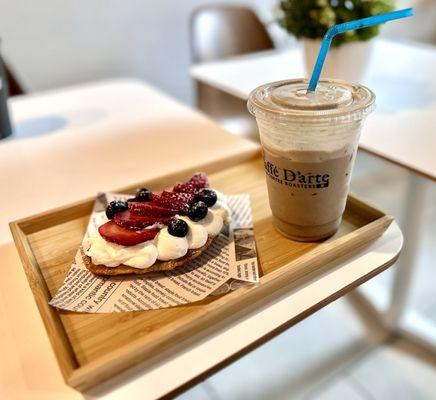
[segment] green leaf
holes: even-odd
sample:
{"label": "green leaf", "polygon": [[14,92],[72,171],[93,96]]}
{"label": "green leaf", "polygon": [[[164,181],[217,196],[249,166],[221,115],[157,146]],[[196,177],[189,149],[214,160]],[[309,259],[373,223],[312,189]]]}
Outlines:
{"label": "green leaf", "polygon": [[[277,20],[278,24],[289,33],[298,38],[303,37],[316,39],[317,38],[322,38],[328,29],[335,24],[341,23],[374,15],[391,11],[395,9],[393,0],[283,0],[278,3],[282,14]],[[378,25],[339,35],[333,39],[332,46],[338,46],[345,43],[361,40],[369,40],[378,34],[379,30]]]}

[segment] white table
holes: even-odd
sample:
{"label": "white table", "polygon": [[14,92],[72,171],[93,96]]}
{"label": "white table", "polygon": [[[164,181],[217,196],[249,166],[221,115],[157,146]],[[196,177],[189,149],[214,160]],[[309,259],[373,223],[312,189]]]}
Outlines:
{"label": "white table", "polygon": [[[367,120],[364,126],[360,142],[360,148],[404,167],[419,175],[411,175],[408,191],[407,208],[404,218],[406,245],[398,265],[388,318],[393,328],[399,330],[401,322],[409,327],[405,332],[420,330],[419,335],[425,344],[432,344],[436,353],[436,329],[421,329],[417,325],[424,326],[428,325],[416,315],[411,318],[407,317],[404,311],[410,290],[420,236],[419,221],[423,220],[422,210],[428,184],[425,179],[436,180],[436,48],[428,45],[399,43],[380,40],[376,40],[368,70],[363,82],[373,89],[377,96],[377,109]],[[246,100],[251,90],[266,82],[305,76],[305,72],[301,48],[297,47],[289,51],[271,51],[195,65],[191,69],[191,76],[197,80],[240,98]]]}
{"label": "white table", "polygon": [[[87,85],[17,98],[11,104],[15,123],[35,129],[29,121],[56,117],[55,121],[66,120],[52,134],[35,138],[0,141],[0,158],[3,162],[0,186],[0,257],[4,273],[0,282],[0,352],[5,362],[0,363],[0,398],[34,399],[83,399],[84,395],[68,387],[64,383],[17,254],[6,227],[8,221],[93,195],[95,191],[119,187],[167,173],[175,168],[174,159],[179,169],[205,162],[245,154],[241,158],[248,157],[258,151],[258,145],[230,135],[202,115],[172,100],[141,82],[129,80],[120,80]],[[190,381],[254,343],[259,343],[274,331],[278,332],[333,300],[344,291],[362,283],[393,263],[402,246],[402,234],[395,222],[383,235],[369,246],[361,249],[351,258],[337,263],[316,279],[295,286],[271,299],[270,303],[256,313],[245,315],[224,330],[217,330],[205,339],[147,369],[140,366],[86,394],[86,398],[117,399],[146,399],[165,395]]]}

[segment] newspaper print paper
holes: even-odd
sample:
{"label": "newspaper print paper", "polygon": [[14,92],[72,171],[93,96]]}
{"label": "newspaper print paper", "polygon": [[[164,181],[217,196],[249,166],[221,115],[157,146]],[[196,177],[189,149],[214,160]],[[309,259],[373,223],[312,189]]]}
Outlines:
{"label": "newspaper print paper", "polygon": [[[84,249],[80,247],[65,280],[49,304],[60,309],[78,312],[99,313],[122,312],[158,309],[186,304],[201,300],[210,295],[220,294],[236,289],[242,285],[257,283],[259,279],[257,257],[254,239],[250,200],[248,195],[232,195],[227,197],[229,206],[232,211],[232,223],[229,229],[222,233],[201,256],[186,265],[172,271],[158,272],[138,276],[108,277],[96,276],[86,269],[83,261]],[[104,213],[107,203],[113,200],[125,200],[131,196],[101,193],[97,197],[84,240],[97,229],[105,219]]]}

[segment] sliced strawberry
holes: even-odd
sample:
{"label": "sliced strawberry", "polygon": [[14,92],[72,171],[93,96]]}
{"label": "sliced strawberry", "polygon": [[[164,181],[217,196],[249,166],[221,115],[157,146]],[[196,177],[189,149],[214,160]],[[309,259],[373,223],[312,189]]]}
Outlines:
{"label": "sliced strawberry", "polygon": [[[177,210],[177,212],[186,213],[189,207],[189,204],[185,196],[181,197],[177,195],[185,195],[184,193],[165,192],[165,191],[161,194],[155,194],[153,193],[149,195],[152,201],[164,206],[170,207]],[[169,193],[173,193],[170,196]]]}
{"label": "sliced strawberry", "polygon": [[195,193],[185,193],[181,192],[165,191],[165,190],[160,194],[164,197],[170,198],[179,201],[179,200],[184,202],[188,204],[192,203],[195,197]]}
{"label": "sliced strawberry", "polygon": [[120,226],[135,229],[142,229],[147,227],[156,223],[168,224],[172,218],[166,217],[156,217],[142,216],[134,212],[128,210],[121,212],[117,213],[114,218],[115,223]]}
{"label": "sliced strawberry", "polygon": [[130,210],[138,214],[143,216],[160,217],[170,217],[176,215],[179,211],[162,205],[155,202],[149,202],[128,202],[129,211]]}
{"label": "sliced strawberry", "polygon": [[207,175],[203,173],[196,173],[186,182],[178,184],[174,186],[173,191],[176,192],[190,193],[194,194],[199,190],[203,188],[209,187]]}
{"label": "sliced strawberry", "polygon": [[195,185],[188,181],[188,182],[177,184],[173,187],[173,191],[175,192],[190,193],[194,194],[197,193],[198,190]]}
{"label": "sliced strawberry", "polygon": [[136,231],[126,228],[119,226],[113,221],[109,221],[99,227],[99,232],[102,237],[107,241],[126,246],[132,246],[146,241],[151,240],[159,233],[159,229],[151,229],[140,231]]}

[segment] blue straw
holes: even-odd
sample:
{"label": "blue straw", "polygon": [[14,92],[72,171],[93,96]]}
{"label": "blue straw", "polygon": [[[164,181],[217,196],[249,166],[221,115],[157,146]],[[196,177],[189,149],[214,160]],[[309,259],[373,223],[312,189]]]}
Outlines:
{"label": "blue straw", "polygon": [[385,13],[357,20],[335,25],[328,29],[328,30],[324,36],[316,62],[314,66],[308,89],[308,92],[313,92],[316,88],[322,69],[323,65],[332,41],[333,37],[350,30],[355,30],[402,18],[413,16],[413,8],[408,8],[392,12]]}

